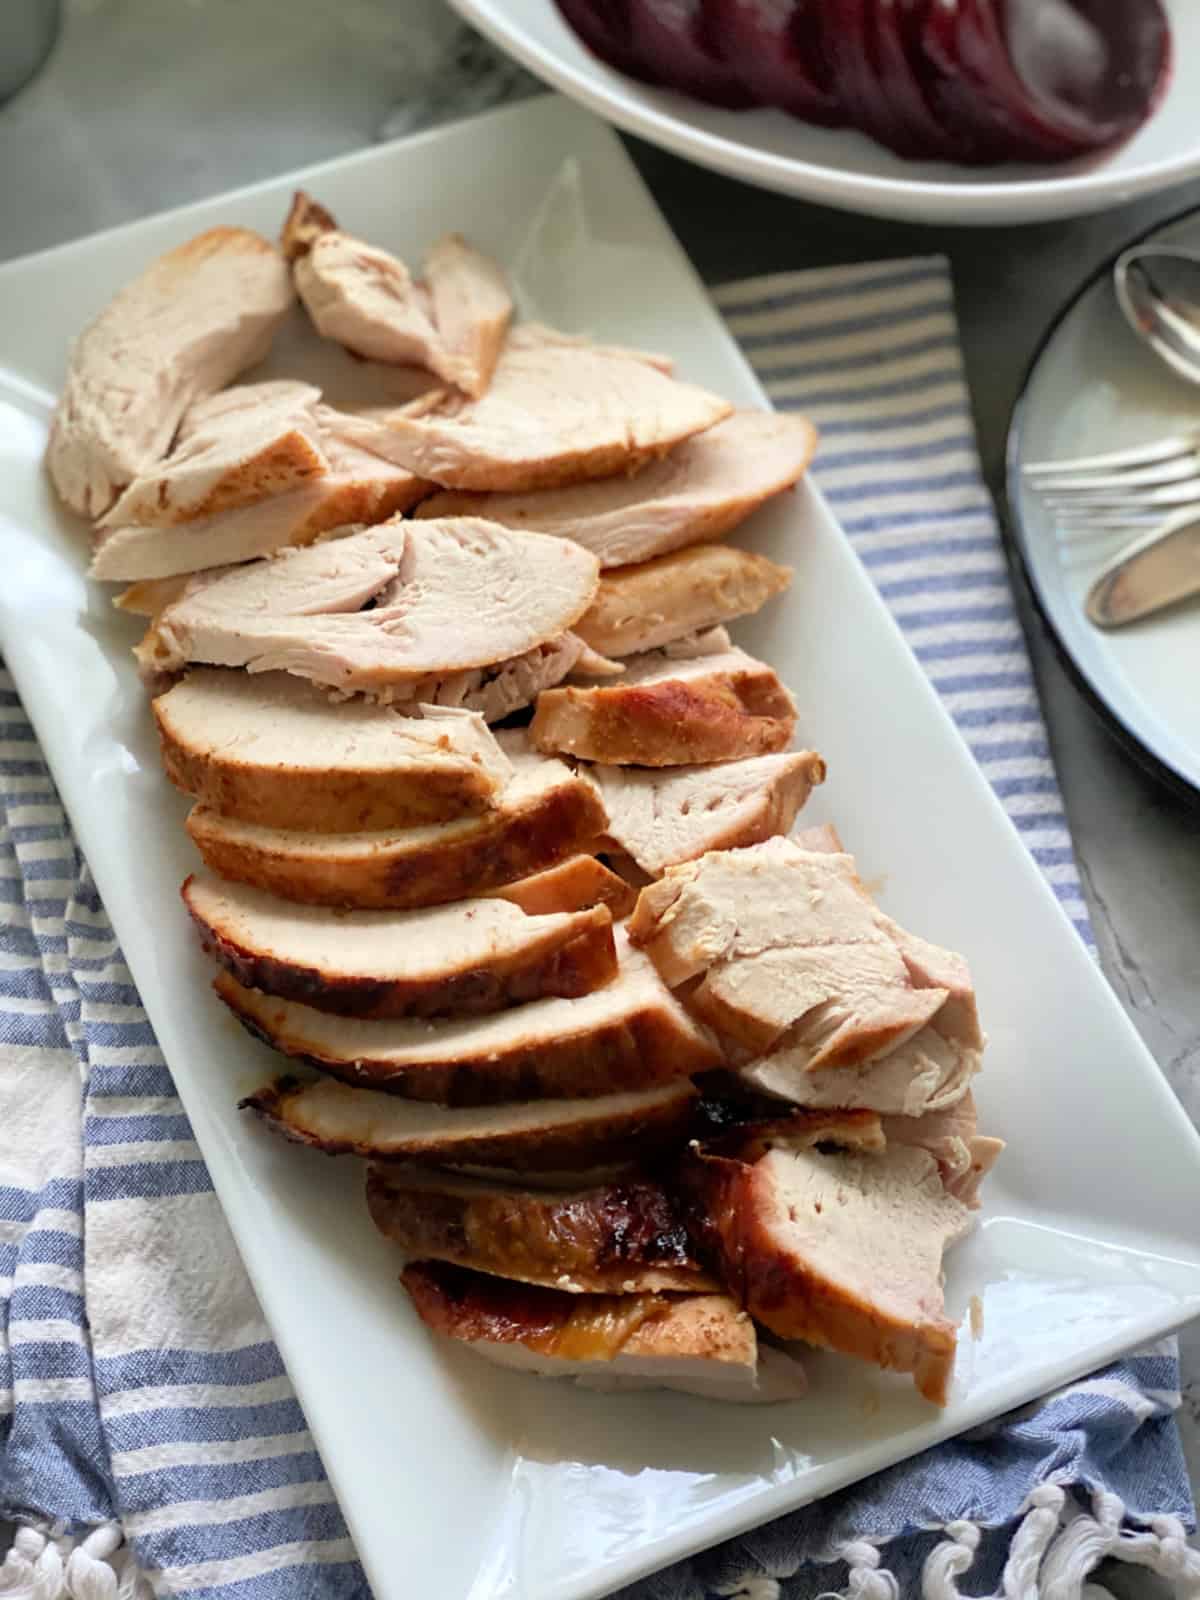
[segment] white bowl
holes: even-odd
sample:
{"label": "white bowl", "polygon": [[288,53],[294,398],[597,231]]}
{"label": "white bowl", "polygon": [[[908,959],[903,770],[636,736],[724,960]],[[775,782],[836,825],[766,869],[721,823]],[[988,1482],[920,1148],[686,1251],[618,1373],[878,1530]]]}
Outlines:
{"label": "white bowl", "polygon": [[1045,166],[1016,164],[980,169],[946,163],[905,161],[858,133],[813,128],[774,110],[725,111],[626,78],[597,59],[564,22],[552,0],[450,0],[461,15],[535,74],[622,128],[700,164],[770,189],[839,208],[910,221],[991,224],[1048,220],[1105,209],[1200,174],[1200,0],[1165,0],[1174,35],[1174,72],[1166,96],[1149,122],[1128,142],[1102,159]]}

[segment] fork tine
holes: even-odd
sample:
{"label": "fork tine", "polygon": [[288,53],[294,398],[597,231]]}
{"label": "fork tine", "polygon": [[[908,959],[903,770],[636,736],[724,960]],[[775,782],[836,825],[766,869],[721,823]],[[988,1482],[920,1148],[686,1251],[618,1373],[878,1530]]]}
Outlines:
{"label": "fork tine", "polygon": [[1193,478],[1184,482],[1151,489],[1143,488],[1126,491],[1120,488],[1101,488],[1084,492],[1077,491],[1066,494],[1046,494],[1043,498],[1044,505],[1051,510],[1071,508],[1137,509],[1170,506],[1180,506],[1200,503],[1200,478]]}
{"label": "fork tine", "polygon": [[1022,470],[1025,476],[1036,479],[1048,474],[1070,474],[1097,471],[1103,472],[1128,467],[1139,467],[1165,461],[1193,451],[1197,448],[1196,438],[1187,436],[1172,436],[1143,445],[1096,455],[1024,464]]}
{"label": "fork tine", "polygon": [[1088,509],[1081,507],[1056,511],[1055,522],[1056,529],[1071,539],[1087,538],[1092,532],[1106,533],[1116,530],[1133,530],[1155,526],[1161,521],[1161,511],[1140,512],[1129,510]]}
{"label": "fork tine", "polygon": [[1193,453],[1150,465],[1116,472],[1054,475],[1048,474],[1037,479],[1035,487],[1039,494],[1097,490],[1111,487],[1123,489],[1140,485],[1154,487],[1190,479],[1197,475],[1197,458]]}

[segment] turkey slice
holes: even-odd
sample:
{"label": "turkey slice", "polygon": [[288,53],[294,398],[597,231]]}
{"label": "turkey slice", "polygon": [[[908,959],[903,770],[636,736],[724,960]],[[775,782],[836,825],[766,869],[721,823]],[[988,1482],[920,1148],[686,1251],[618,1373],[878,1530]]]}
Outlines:
{"label": "turkey slice", "polygon": [[444,352],[444,368],[453,383],[476,399],[488,389],[511,319],[513,304],[504,275],[498,266],[457,234],[449,234],[435,242],[425,256],[424,269],[435,324]]}
{"label": "turkey slice", "polygon": [[315,413],[321,392],[312,385],[289,379],[237,386],[193,403],[183,418],[174,448],[166,459],[133,481],[101,521],[103,528],[130,525],[166,526],[218,514],[305,486],[330,471]]}
{"label": "turkey slice", "polygon": [[715,1289],[716,1285],[697,1263],[680,1206],[660,1184],[642,1176],[572,1188],[533,1187],[515,1180],[485,1180],[451,1172],[380,1164],[368,1170],[367,1204],[377,1227],[411,1258],[442,1260],[478,1271],[576,1293],[628,1294],[640,1291]]}
{"label": "turkey slice", "polygon": [[331,214],[301,190],[297,192],[282,232],[284,253],[293,262],[296,286],[318,332],[366,358],[382,362],[420,365],[476,396],[487,388],[512,312],[512,301],[501,269],[457,234],[444,235],[426,253],[424,283],[414,281],[404,261],[341,230]]}
{"label": "turkey slice", "polygon": [[582,997],[613,979],[618,968],[610,914],[606,908],[534,917],[502,898],[474,898],[419,912],[340,911],[301,905],[202,873],[186,879],[181,894],[208,951],[244,985],[336,1015],[372,1019],[475,1015],[546,997]]}
{"label": "turkey slice", "polygon": [[507,784],[513,768],[478,715],[460,710],[431,708],[428,714],[413,718],[361,699],[338,704],[302,681],[283,674],[251,675],[223,670],[198,668],[153,702],[164,768],[172,782],[222,815],[269,828],[304,828],[320,835],[352,830],[410,827],[486,810]]}
{"label": "turkey slice", "polygon": [[591,648],[608,656],[621,657],[651,651],[754,612],[789,586],[792,571],[751,552],[725,545],[705,544],[663,555],[643,563],[602,574],[595,598],[575,629]]}
{"label": "turkey slice", "polygon": [[773,413],[736,412],[629,475],[623,474],[584,483],[526,493],[473,494],[449,491],[434,495],[417,509],[416,516],[479,515],[513,528],[571,538],[596,553],[603,569],[640,563],[682,547],[722,538],[766,501],[793,486],[805,472],[816,444],[816,432],[805,419]]}
{"label": "turkey slice", "polygon": [[240,1103],[289,1138],[331,1154],[353,1154],[380,1160],[416,1160],[444,1165],[474,1164],[523,1171],[561,1172],[644,1156],[684,1136],[697,1092],[689,1079],[683,1078],[627,1092],[573,1099],[537,1100],[466,1109],[413,1101],[327,1079],[305,1082],[285,1076],[263,1086]]}
{"label": "turkey slice", "polygon": [[904,933],[880,913],[859,881],[852,856],[802,851],[791,841],[775,838],[751,847],[714,853],[669,869],[662,879],[643,890],[630,925],[631,938],[646,949],[671,985],[699,979],[688,1000],[694,1010],[745,1050],[761,1053],[783,1050],[806,1070],[864,1065],[888,1055],[935,1020],[965,1047],[982,1048],[969,973],[961,958],[920,941],[921,959],[904,950]]}
{"label": "turkey slice", "polygon": [[397,706],[416,705],[453,706],[477,712],[489,723],[501,721],[532,704],[543,690],[558,685],[575,669],[587,647],[575,632],[568,632],[539,644],[520,655],[491,665],[447,674],[432,674],[377,693],[376,697]]}
{"label": "turkey slice", "polygon": [[[383,909],[412,909],[461,899],[469,895],[501,894],[532,912],[577,910],[596,904],[614,904],[605,884],[612,875],[590,856],[578,855],[602,830],[605,815],[594,790],[561,762],[524,753],[516,740],[500,735],[494,785],[476,814],[441,822],[383,830],[354,826],[348,831],[313,831],[311,794],[295,808],[292,826],[274,827],[223,816],[210,805],[195,806],[186,826],[209,868],[221,875],[308,904]],[[468,729],[482,732],[480,755],[492,741],[477,719],[458,716]],[[613,915],[622,915],[633,907],[624,885]],[[351,707],[330,708],[329,723],[335,729]],[[396,785],[395,774],[384,777],[385,795]],[[357,707],[357,716],[392,715]],[[447,713],[450,733],[458,731],[454,713]]]}
{"label": "turkey slice", "polygon": [[626,673],[609,684],[557,686],[539,696],[529,735],[538,748],[608,765],[681,766],[734,760],[779,751],[790,743],[795,723],[795,704],[771,667],[736,648],[680,658],[660,650],[626,660]]}
{"label": "turkey slice", "polygon": [[270,495],[255,502],[165,528],[130,524],[102,529],[89,572],[98,579],[155,580],[251,561],[293,547],[309,545],[321,535],[352,524],[373,524],[411,507],[428,487],[405,471],[342,439],[328,407],[318,407],[318,439],[328,470],[305,486]]}
{"label": "turkey slice", "polygon": [[411,1020],[369,1021],[332,1015],[247,988],[223,971],[214,982],[217,994],[252,1032],[283,1053],[302,1058],[340,1079],[406,1097],[462,1106],[493,1104],[538,1095],[555,1098],[614,1093],[704,1071],[722,1064],[722,1055],[705,1029],[694,1022],[658,978],[651,964],[618,937],[619,970],[613,982],[577,999],[541,999],[489,1016],[428,1022]]}
{"label": "turkey slice", "polygon": [[306,549],[286,551],[228,574],[163,610],[154,624],[150,654],[159,671],[173,671],[190,661],[248,668],[252,673],[280,670],[348,691],[415,685],[421,678],[506,662],[569,630],[591,600],[597,580],[596,558],[571,543],[542,536],[522,536],[473,518],[414,524],[395,521]]}
{"label": "turkey slice", "polygon": [[885,1056],[862,1065],[840,1065],[813,1069],[810,1065],[812,1050],[806,1041],[792,1047],[785,1043],[772,1052],[739,1068],[738,1077],[749,1087],[804,1108],[863,1109],[913,1120],[952,1108],[969,1093],[972,1081],[982,1067],[983,1050],[944,1036],[935,1025],[927,1025]]}
{"label": "turkey slice", "polygon": [[636,903],[636,894],[627,881],[594,856],[578,854],[540,872],[509,883],[493,892],[532,912],[578,909],[593,905],[607,905],[616,921],[625,918]]}
{"label": "turkey slice", "polygon": [[427,367],[448,381],[455,381],[434,321],[429,293],[414,281],[403,260],[335,227],[318,233],[294,264],[296,288],[317,332],[363,357],[380,362]]}
{"label": "turkey slice", "polygon": [[216,226],[159,257],[112,300],[75,341],[69,357],[66,380],[53,418],[46,461],[57,493],[70,508],[91,518],[104,514],[127,485],[166,457],[182,417],[195,401],[218,390],[264,357],[293,300],[292,281],[283,257],[266,239],[244,228]]}
{"label": "turkey slice", "polygon": [[501,354],[487,392],[476,401],[450,389],[432,393],[381,417],[363,417],[349,435],[417,475],[451,488],[510,491],[542,489],[628,471],[720,421],[732,408],[718,397],[668,376],[635,355],[594,346],[508,340]]}
{"label": "turkey slice", "polygon": [[752,1133],[740,1150],[736,1138],[691,1158],[688,1175],[697,1213],[703,1216],[709,1247],[719,1256],[723,1278],[748,1311],[782,1340],[802,1339],[891,1370],[910,1373],[921,1395],[939,1405],[946,1404],[957,1344],[955,1325],[945,1316],[942,1286],[942,1252],[969,1229],[969,1210],[944,1189],[934,1158],[925,1150],[897,1145],[832,1150],[836,1134],[789,1133],[784,1125],[771,1137]]}
{"label": "turkey slice", "polygon": [[979,1188],[1005,1148],[1004,1140],[979,1134],[974,1096],[969,1090],[950,1107],[926,1112],[919,1116],[885,1116],[881,1121],[888,1144],[907,1145],[926,1150],[936,1161],[945,1189],[971,1209],[979,1209]]}
{"label": "turkey slice", "polygon": [[763,756],[713,765],[662,769],[596,765],[587,770],[600,792],[607,816],[606,840],[631,857],[646,873],[657,877],[669,867],[712,851],[750,845],[788,831],[815,786],[825,781],[825,763],[812,751]]}
{"label": "turkey slice", "polygon": [[771,1403],[800,1397],[807,1387],[800,1363],[778,1350],[760,1350],[751,1319],[723,1294],[682,1295],[575,1296],[556,1290],[515,1284],[439,1263],[421,1261],[406,1268],[401,1278],[421,1318],[432,1331],[463,1343],[490,1361],[538,1376],[572,1378],[582,1387],[604,1390],[670,1388],[712,1399],[750,1403]]}

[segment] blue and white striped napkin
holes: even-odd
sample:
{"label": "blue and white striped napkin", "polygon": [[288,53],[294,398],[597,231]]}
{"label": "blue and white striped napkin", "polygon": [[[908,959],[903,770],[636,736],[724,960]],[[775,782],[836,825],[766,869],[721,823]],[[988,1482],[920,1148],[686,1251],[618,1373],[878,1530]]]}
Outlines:
{"label": "blue and white striped napkin", "polygon": [[[245,1278],[178,1099],[10,681],[0,676],[0,1512],[22,1524],[0,1576],[8,1600],[124,1600],[140,1591],[208,1600],[367,1600],[368,1590],[303,1417]],[[934,259],[788,275],[725,287],[716,298],[778,406],[808,411],[823,431],[817,475],[851,538],[1082,936],[1090,936],[1062,806],[989,500],[979,474],[945,263]],[[1076,1600],[1084,1574],[1112,1553],[1177,1580],[1180,1594],[1200,1593],[1200,1561],[1182,1539],[1194,1515],[1173,1414],[1179,1403],[1177,1354],[1170,1342],[997,1423],[635,1587],[636,1600],[775,1599],[841,1592],[858,1600],[952,1600],[965,1573],[972,1594],[996,1587],[1007,1564],[1005,1596]]]}
{"label": "blue and white striped napkin", "polygon": [[713,297],[778,410],[799,409],[816,421],[822,438],[814,475],[863,563],[1070,917],[1090,945],[1092,936],[1030,664],[1013,600],[992,502],[982,479],[958,340],[951,282],[945,259],[933,257],[763,277],[720,288]]}

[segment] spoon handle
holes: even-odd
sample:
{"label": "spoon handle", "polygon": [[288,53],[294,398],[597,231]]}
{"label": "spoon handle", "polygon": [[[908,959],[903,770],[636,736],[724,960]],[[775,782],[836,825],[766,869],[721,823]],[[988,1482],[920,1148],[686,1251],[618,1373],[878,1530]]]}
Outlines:
{"label": "spoon handle", "polygon": [[1086,600],[1086,614],[1097,626],[1112,629],[1140,619],[1200,593],[1200,517],[1194,508],[1177,515],[1118,554],[1093,583]]}

